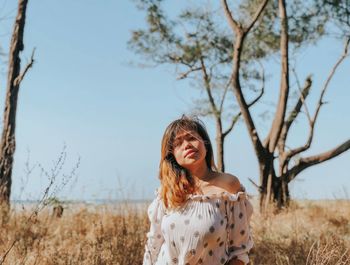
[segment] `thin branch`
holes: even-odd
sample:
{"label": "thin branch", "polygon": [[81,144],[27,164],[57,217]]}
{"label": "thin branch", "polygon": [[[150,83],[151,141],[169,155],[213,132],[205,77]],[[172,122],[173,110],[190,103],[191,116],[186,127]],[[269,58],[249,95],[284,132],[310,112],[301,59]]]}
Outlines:
{"label": "thin branch", "polygon": [[22,73],[18,76],[16,78],[14,81],[15,86],[19,86],[22,81],[24,78],[28,70],[33,66],[34,62],[35,47],[32,52],[31,58],[29,63],[26,66]]}
{"label": "thin branch", "polygon": [[230,26],[234,32],[235,31],[238,35],[242,30],[242,27],[240,23],[235,20],[233,16],[227,3],[227,0],[223,0],[221,1],[222,3],[225,15],[228,21]]}
{"label": "thin branch", "polygon": [[258,61],[259,64],[261,68],[261,78],[262,76],[261,82],[261,86],[260,93],[257,98],[255,98],[252,102],[248,104],[248,108],[255,104],[263,95],[265,90],[265,73],[263,65]]}
{"label": "thin branch", "polygon": [[239,119],[241,115],[241,112],[238,113],[238,114],[233,117],[229,128],[224,132],[223,133],[223,137],[226,137],[232,130],[234,126],[237,122]]}
{"label": "thin branch", "polygon": [[224,92],[220,103],[219,112],[221,113],[223,108],[223,104],[227,93],[229,87],[232,81],[232,75],[229,79],[228,83],[226,84]]}
{"label": "thin branch", "polygon": [[218,112],[214,99],[211,92],[210,82],[210,78],[208,75],[205,64],[204,63],[203,57],[202,56],[200,57],[201,69],[203,73],[204,83],[205,87],[209,100],[211,106],[213,110],[215,116],[217,117],[219,113]]}
{"label": "thin branch", "polygon": [[323,98],[323,97],[325,93],[327,88],[328,88],[329,84],[333,77],[338,67],[344,60],[348,55],[348,51],[350,43],[350,38],[348,38],[345,43],[343,54],[341,56],[335,64],[331,70],[331,71],[325,83],[320,96],[316,110],[313,120],[314,124],[315,123],[320,109],[322,105],[323,103],[324,105]]}
{"label": "thin branch", "polygon": [[250,178],[247,179],[260,191],[262,190],[262,187],[257,184]]}
{"label": "thin branch", "polygon": [[187,78],[190,73],[201,70],[201,67],[192,68],[192,66],[189,70],[183,73],[179,73],[181,74],[177,77],[177,80],[181,80]]}
{"label": "thin branch", "polygon": [[[308,119],[309,123],[311,123],[312,119],[305,100],[308,95],[310,87],[311,89],[312,82],[311,75],[309,75],[306,79],[304,86],[304,87],[302,90],[298,76],[295,70],[295,68],[292,68],[292,71],[295,77],[297,84],[299,92],[299,100],[302,104],[305,109],[305,112]],[[309,87],[309,89],[306,88]]]}
{"label": "thin branch", "polygon": [[[231,132],[235,124],[236,124],[240,117],[242,113],[243,112],[240,112],[232,118],[232,121],[230,127],[223,133],[223,137],[224,137]],[[260,93],[252,102],[248,104],[248,108],[249,108],[257,102],[261,98],[264,93],[264,88],[265,80],[264,75],[263,73],[262,83],[262,87]]]}
{"label": "thin branch", "polygon": [[268,0],[264,0],[259,7],[254,16],[251,22],[248,26],[248,27],[244,29],[244,31],[245,33],[250,31],[251,29],[254,25],[260,16],[263,12],[263,11],[265,8],[268,2]]}
{"label": "thin branch", "polygon": [[[308,95],[312,85],[312,81],[310,77],[307,77],[303,88],[300,93],[299,98],[297,102],[291,112],[290,112],[288,117],[284,123],[284,127],[285,127],[282,134],[280,138],[281,138],[285,139],[292,124],[296,119],[301,110],[301,107],[306,104],[305,100]],[[310,127],[312,126],[312,121],[310,117],[309,119]]]}

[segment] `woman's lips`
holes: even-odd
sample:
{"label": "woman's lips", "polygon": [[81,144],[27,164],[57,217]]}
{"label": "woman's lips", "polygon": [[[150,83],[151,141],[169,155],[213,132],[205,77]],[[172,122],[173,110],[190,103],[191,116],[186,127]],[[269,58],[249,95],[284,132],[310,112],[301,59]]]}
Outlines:
{"label": "woman's lips", "polygon": [[194,150],[190,150],[185,153],[185,157],[192,155],[193,154],[197,152]]}

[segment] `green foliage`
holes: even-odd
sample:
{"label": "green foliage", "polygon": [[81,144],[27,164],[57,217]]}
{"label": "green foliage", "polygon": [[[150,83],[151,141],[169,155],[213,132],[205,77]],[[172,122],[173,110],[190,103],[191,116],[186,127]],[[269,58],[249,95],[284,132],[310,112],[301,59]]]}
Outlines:
{"label": "green foliage", "polygon": [[[146,15],[146,28],[133,31],[132,36],[128,44],[131,49],[142,56],[147,61],[160,65],[167,64],[175,66],[179,79],[190,78],[196,79],[195,85],[204,91],[208,87],[214,95],[215,103],[218,105],[226,87],[230,80],[234,38],[221,9],[216,1],[210,2],[211,8],[206,1],[206,5],[194,4],[184,9],[178,14],[171,13],[172,17],[162,9],[162,4],[166,1],[158,0],[137,0],[137,5]],[[324,36],[334,35],[334,29],[338,37],[343,38],[350,35],[350,0],[316,0],[312,1],[294,0],[287,2],[288,33],[290,56],[309,45],[315,44]],[[260,68],[257,68],[257,62],[261,62],[280,52],[280,20],[278,12],[278,0],[269,1],[262,15],[252,30],[248,35],[243,48],[240,71],[241,75],[241,85],[244,91],[257,92],[257,86],[261,87],[260,82],[263,78]],[[244,27],[249,25],[262,0],[244,0],[237,3],[234,8],[231,4],[232,13],[238,21]],[[206,115],[213,115],[216,111],[211,108],[209,100],[197,101],[206,104],[197,108],[197,112]],[[205,67],[207,79],[203,71]]]}

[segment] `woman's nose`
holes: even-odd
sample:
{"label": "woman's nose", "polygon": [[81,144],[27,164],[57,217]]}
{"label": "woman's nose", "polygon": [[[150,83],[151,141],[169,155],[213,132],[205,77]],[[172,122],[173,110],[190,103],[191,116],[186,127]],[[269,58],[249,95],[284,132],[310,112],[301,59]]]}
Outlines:
{"label": "woman's nose", "polygon": [[193,146],[192,145],[190,142],[190,141],[184,140],[185,150]]}

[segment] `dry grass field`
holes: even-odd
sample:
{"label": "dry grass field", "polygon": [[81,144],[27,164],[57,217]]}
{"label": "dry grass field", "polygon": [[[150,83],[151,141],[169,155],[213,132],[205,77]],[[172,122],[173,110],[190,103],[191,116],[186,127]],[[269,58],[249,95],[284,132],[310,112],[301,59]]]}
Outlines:
{"label": "dry grass field", "polygon": [[[29,220],[30,211],[20,210],[13,211],[9,219],[2,218],[0,234],[0,255],[2,256],[10,249],[3,264],[15,265],[60,265],[67,264],[98,265],[102,264],[129,265],[139,265],[142,261],[145,237],[149,225],[146,215],[146,206],[136,208],[135,204],[128,203],[115,206],[102,206],[66,205],[62,218],[52,217],[50,208],[45,209]],[[338,201],[294,202],[290,209],[275,215],[271,213],[265,216],[260,215],[256,209],[253,217],[252,224],[255,242],[255,246],[251,254],[251,264],[262,265],[302,264],[313,265],[341,265],[350,264],[350,201]]]}

